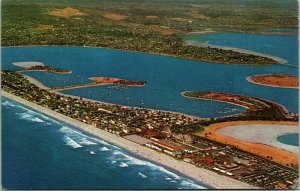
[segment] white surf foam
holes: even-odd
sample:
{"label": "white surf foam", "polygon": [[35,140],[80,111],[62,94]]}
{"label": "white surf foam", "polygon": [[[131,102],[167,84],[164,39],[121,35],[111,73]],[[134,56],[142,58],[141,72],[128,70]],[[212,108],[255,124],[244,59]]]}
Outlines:
{"label": "white surf foam", "polygon": [[[89,136],[84,134],[79,131],[73,129],[67,126],[62,126],[62,127],[59,131],[66,134],[66,135],[71,136],[80,136],[76,138],[87,138],[90,140],[84,139],[86,140],[82,140],[84,143],[89,144],[98,144],[96,143],[101,144],[107,146],[112,147],[118,150],[120,150],[120,148],[116,146],[112,145],[107,142],[97,138]],[[90,141],[91,140],[93,141]]]}
{"label": "white surf foam", "polygon": [[147,176],[139,172],[138,175],[143,178],[147,178]]}
{"label": "white surf foam", "polygon": [[91,156],[92,155],[96,155],[97,154],[93,151],[90,151]]}
{"label": "white surf foam", "polygon": [[128,167],[128,165],[126,163],[122,162],[121,163],[119,166],[119,167],[124,168]]}
{"label": "white surf foam", "polygon": [[130,158],[130,162],[129,160],[130,164],[131,164],[143,166],[151,166],[151,164],[154,168],[155,165],[148,162],[144,161],[131,157]]}
{"label": "white surf foam", "polygon": [[176,179],[181,179],[178,175],[169,171],[163,167],[159,167],[158,169],[162,172],[167,174],[175,178]]}
{"label": "white surf foam", "polygon": [[38,117],[34,117],[36,116],[29,114],[26,112],[24,113],[16,113],[19,117],[20,115],[20,119],[23,119],[29,121],[43,123],[41,122],[46,122]]}
{"label": "white surf foam", "polygon": [[78,142],[83,145],[97,145],[97,143],[90,141],[85,138],[82,139]]}
{"label": "white surf foam", "polygon": [[56,124],[60,124],[59,122],[48,117],[42,114],[26,108],[20,105],[13,105],[16,106],[21,109],[25,111],[26,112],[20,113],[15,113],[20,116],[21,119],[24,119],[35,122],[45,122],[45,120],[49,122],[56,123]]}
{"label": "white surf foam", "polygon": [[24,119],[34,117],[32,115],[25,113],[16,113],[19,117],[20,115],[20,119]]}
{"label": "white surf foam", "polygon": [[78,131],[72,129],[67,126],[62,126],[62,129],[61,127],[59,131],[63,133],[77,134],[85,136],[83,134]]}
{"label": "white surf foam", "polygon": [[35,117],[30,120],[34,122],[40,122],[38,123],[46,122],[41,119],[37,117]]}
{"label": "white surf foam", "polygon": [[185,187],[188,186],[189,188],[196,189],[205,189],[205,187],[198,185],[196,183],[189,181],[184,180],[179,184]]}
{"label": "white surf foam", "polygon": [[6,102],[2,102],[3,107],[4,106],[14,107],[17,106],[12,103],[8,101],[4,101]]}
{"label": "white surf foam", "polygon": [[65,135],[64,140],[66,144],[67,145],[72,147],[73,148],[80,148],[83,146],[79,144],[75,141],[69,137],[67,135],[66,137]]}
{"label": "white surf foam", "polygon": [[108,148],[104,146],[105,147],[100,148],[100,151],[108,151],[109,149]]}

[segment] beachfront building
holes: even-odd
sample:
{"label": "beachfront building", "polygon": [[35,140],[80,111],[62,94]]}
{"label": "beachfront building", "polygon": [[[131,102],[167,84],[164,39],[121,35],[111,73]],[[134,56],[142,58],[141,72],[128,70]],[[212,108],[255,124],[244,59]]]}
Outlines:
{"label": "beachfront building", "polygon": [[153,144],[158,147],[164,150],[162,151],[165,152],[165,153],[175,157],[176,156],[181,156],[182,153],[185,147],[186,146],[184,146],[180,144],[167,139],[159,140],[155,139],[157,140],[153,140]]}

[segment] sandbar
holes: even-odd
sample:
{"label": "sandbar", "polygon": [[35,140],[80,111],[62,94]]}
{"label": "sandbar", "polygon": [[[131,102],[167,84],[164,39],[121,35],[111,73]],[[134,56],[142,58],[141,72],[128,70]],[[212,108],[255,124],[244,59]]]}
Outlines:
{"label": "sandbar", "polygon": [[26,62],[16,62],[12,63],[13,65],[21,67],[26,69],[30,68],[34,66],[45,66],[44,63],[40,62],[30,61]]}

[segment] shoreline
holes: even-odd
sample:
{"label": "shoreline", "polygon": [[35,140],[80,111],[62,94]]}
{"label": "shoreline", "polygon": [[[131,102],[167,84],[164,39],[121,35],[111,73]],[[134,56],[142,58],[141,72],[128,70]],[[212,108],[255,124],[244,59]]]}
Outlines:
{"label": "shoreline", "polygon": [[293,89],[299,89],[299,87],[292,87],[282,86],[276,85],[266,84],[254,81],[252,78],[254,77],[268,75],[270,74],[262,74],[260,75],[249,76],[246,78],[248,82],[258,85],[270,87],[277,88]]}
{"label": "shoreline", "polygon": [[[210,186],[214,188],[221,189],[252,189],[257,187],[247,184],[225,176],[222,176],[214,172],[207,170],[203,168],[199,168],[191,164],[173,158],[167,155],[137,144],[123,138],[79,121],[63,115],[49,109],[30,102],[9,93],[2,91],[1,95],[7,98],[18,102],[30,108],[64,122],[76,127],[99,138],[112,143],[121,147],[128,151],[141,157],[162,165],[172,169],[192,179],[199,183]],[[195,168],[200,169],[195,172]]]}
{"label": "shoreline", "polygon": [[41,82],[32,77],[29,76],[22,73],[23,76],[29,81],[33,84],[37,86],[38,88],[46,90],[50,90],[51,88],[46,86]]}
{"label": "shoreline", "polygon": [[283,165],[287,163],[292,163],[298,165],[299,163],[298,154],[279,148],[263,143],[248,142],[234,137],[230,137],[217,132],[219,130],[230,126],[243,125],[296,125],[300,124],[298,122],[280,121],[265,121],[258,120],[254,121],[241,121],[223,122],[210,125],[202,132],[195,133],[195,135],[206,137],[205,134],[207,134],[209,139],[217,141],[222,143],[231,145],[237,147],[242,150],[249,152],[264,158],[267,158],[267,156],[273,156],[273,161]]}
{"label": "shoreline", "polygon": [[[66,45],[19,45],[15,46],[3,46],[3,48],[9,48],[28,47],[65,47],[84,48],[88,48],[107,49],[119,51],[124,51],[128,52],[137,53],[147,54],[163,56],[180,59],[184,59],[201,62],[206,62],[216,64],[232,64],[236,65],[255,66],[260,66],[273,65],[271,64],[246,64],[236,63],[220,62],[212,60],[202,60],[194,58],[186,57],[182,57],[177,55],[171,54],[162,53],[148,52],[144,52],[131,50],[127,50],[115,48],[107,47],[86,46]],[[283,64],[277,61],[277,59],[273,59],[272,56],[270,55],[271,57],[267,57],[259,55],[248,53],[244,53],[247,54],[255,56],[260,56],[265,58],[272,59],[278,63],[272,63],[275,64],[282,64],[282,65],[298,67],[298,66],[291,65],[287,64]],[[227,49],[220,48],[219,49],[225,50]],[[239,53],[243,53],[244,52],[240,52],[236,51]],[[183,43],[186,43],[184,40]],[[285,59],[284,62],[287,62]],[[196,45],[191,45],[194,46]],[[210,45],[206,46],[207,47]],[[233,47],[228,47],[231,48]],[[236,50],[231,50],[234,51]]]}

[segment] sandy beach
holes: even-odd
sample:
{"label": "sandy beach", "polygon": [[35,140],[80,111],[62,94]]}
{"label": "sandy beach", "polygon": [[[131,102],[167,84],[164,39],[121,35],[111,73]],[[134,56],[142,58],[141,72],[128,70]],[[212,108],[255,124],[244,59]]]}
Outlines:
{"label": "sandy beach", "polygon": [[2,96],[3,96],[16,101],[23,104],[28,107],[38,111],[52,117],[65,122],[78,128],[82,130],[121,147],[133,153],[156,163],[166,166],[175,170],[197,181],[211,186],[218,189],[255,189],[256,187],[247,184],[218,174],[214,172],[201,168],[195,166],[186,162],[175,159],[170,156],[163,154],[148,148],[137,144],[113,134],[107,132],[66,116],[56,112],[23,99],[3,91],[1,92]]}
{"label": "sandy beach", "polygon": [[[205,134],[211,139],[216,141],[235,146],[240,149],[257,155],[266,158],[269,156],[273,157],[273,161],[283,165],[290,164],[298,165],[299,161],[299,157],[297,153],[290,151],[292,147],[279,143],[276,139],[277,135],[284,134],[290,130],[290,129],[294,129],[292,132],[298,132],[298,123],[294,122],[280,121],[235,121],[231,122],[226,122],[213,124],[209,126],[202,132],[196,134],[200,136],[205,136]],[[265,131],[258,131],[262,129],[249,129],[253,127],[254,124],[254,128],[263,125],[267,126],[271,126],[272,129],[268,129],[266,133],[262,133]],[[224,134],[220,133],[220,129],[230,127],[230,136],[228,131]],[[232,133],[232,126],[238,126],[240,133],[238,132]],[[280,129],[277,127],[282,127],[293,126],[288,129]],[[260,133],[257,137],[257,131]],[[275,133],[274,131],[275,127],[276,129]],[[294,148],[291,150],[295,151]],[[243,129],[240,127],[244,127]],[[284,149],[280,147],[286,148]]]}
{"label": "sandy beach", "polygon": [[52,89],[46,86],[42,83],[34,78],[31,77],[23,74],[23,76],[33,84],[40,88],[40,89],[44,89],[47,90]]}

